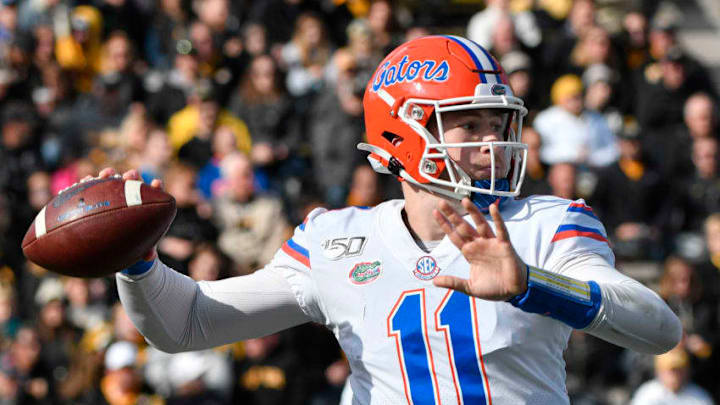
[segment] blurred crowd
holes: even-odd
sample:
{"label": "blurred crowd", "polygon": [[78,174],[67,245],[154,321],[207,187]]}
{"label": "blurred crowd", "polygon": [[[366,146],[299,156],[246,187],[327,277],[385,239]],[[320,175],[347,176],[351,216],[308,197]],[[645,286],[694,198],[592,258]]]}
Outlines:
{"label": "blurred crowd", "polygon": [[720,169],[718,165],[718,93],[704,65],[690,56],[678,40],[678,16],[653,0],[479,0],[474,2],[357,0],[0,0],[0,404],[336,404],[350,369],[330,332],[312,323],[282,333],[201,352],[167,355],[148,346],[119,306],[113,278],[76,279],[57,276],[24,260],[20,246],[26,230],[39,210],[62,189],[108,165],[120,171],[135,167],[146,181],[159,177],[177,202],[178,215],[158,249],[163,262],[199,281],[247,274],[265,265],[306,214],[315,207],[370,206],[401,195],[395,179],[377,176],[354,146],[364,138],[362,92],[375,67],[388,51],[404,41],[428,34],[463,34],[490,49],[503,66],[516,95],[524,99],[530,112],[522,136],[529,149],[523,195],[552,194],[566,198],[585,198],[604,223],[621,269],[651,269],[641,278],[666,300],[684,323],[685,339],[671,353],[656,357],[627,351],[574,331],[567,352],[568,388],[573,404],[711,403],[720,400],[720,333]]}

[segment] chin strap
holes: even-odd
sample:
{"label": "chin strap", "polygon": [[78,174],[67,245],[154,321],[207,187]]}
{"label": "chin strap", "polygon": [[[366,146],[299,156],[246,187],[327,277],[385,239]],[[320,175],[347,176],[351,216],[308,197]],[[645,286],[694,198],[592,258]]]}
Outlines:
{"label": "chin strap", "polygon": [[[497,204],[499,209],[503,203],[509,199],[509,197],[504,197],[474,192],[471,195],[471,201],[484,213],[489,212],[489,206],[493,204]],[[509,191],[510,189],[509,181],[506,179],[499,179],[495,181],[495,189],[498,191]],[[476,180],[472,182],[474,187],[490,189],[491,185],[491,180]]]}

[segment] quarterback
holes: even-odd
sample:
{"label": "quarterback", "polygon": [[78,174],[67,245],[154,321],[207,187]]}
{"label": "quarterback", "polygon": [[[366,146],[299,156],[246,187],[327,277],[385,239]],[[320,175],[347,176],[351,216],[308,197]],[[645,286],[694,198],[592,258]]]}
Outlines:
{"label": "quarterback", "polygon": [[[359,145],[376,171],[394,176],[401,181],[404,199],[385,202],[373,208],[315,209],[276,254],[269,265],[251,275],[210,282],[196,282],[166,267],[153,253],[116,276],[121,300],[133,321],[151,344],[167,352],[197,350],[268,334],[306,322],[321,322],[334,332],[352,368],[343,404],[567,404],[563,351],[574,328],[621,346],[646,353],[662,353],[677,345],[682,333],[679,320],[654,292],[617,271],[603,225],[584,202],[544,196],[517,199],[524,176],[527,148],[521,141],[522,120],[527,111],[513,93],[499,64],[485,49],[461,36],[432,36],[411,40],[388,54],[368,83],[364,97],[367,142]],[[136,171],[129,171],[123,178],[137,179]],[[113,169],[104,169],[100,176],[114,175]]]}

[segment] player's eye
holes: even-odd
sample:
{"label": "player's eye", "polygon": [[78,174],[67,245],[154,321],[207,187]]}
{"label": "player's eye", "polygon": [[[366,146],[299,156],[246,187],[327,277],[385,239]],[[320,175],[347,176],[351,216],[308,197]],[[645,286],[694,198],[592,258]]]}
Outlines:
{"label": "player's eye", "polygon": [[477,125],[473,122],[468,122],[461,124],[460,127],[468,131],[473,132],[477,127]]}
{"label": "player's eye", "polygon": [[503,123],[499,120],[495,120],[490,123],[490,127],[493,132],[498,132],[502,131],[503,127],[504,127]]}

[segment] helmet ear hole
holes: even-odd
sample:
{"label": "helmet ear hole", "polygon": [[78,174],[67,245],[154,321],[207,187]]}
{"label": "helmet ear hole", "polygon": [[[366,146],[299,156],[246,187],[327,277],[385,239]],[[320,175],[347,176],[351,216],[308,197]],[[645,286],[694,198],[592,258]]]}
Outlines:
{"label": "helmet ear hole", "polygon": [[386,131],[382,133],[382,137],[384,138],[390,143],[394,146],[398,146],[402,143],[404,139],[400,136],[396,134]]}

